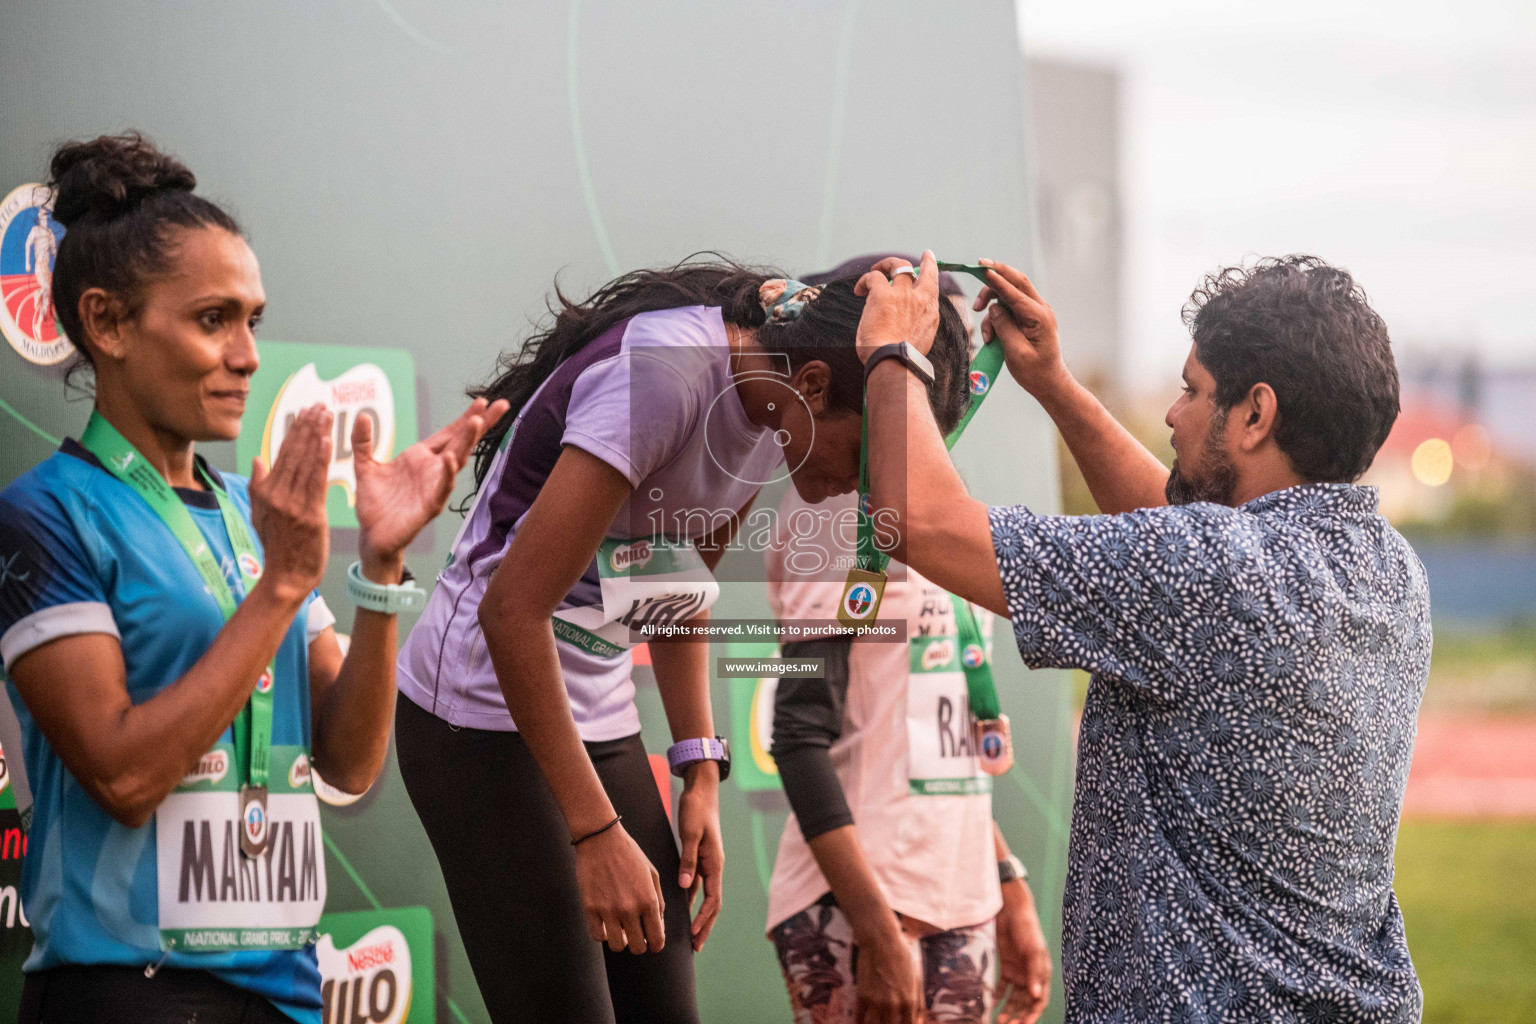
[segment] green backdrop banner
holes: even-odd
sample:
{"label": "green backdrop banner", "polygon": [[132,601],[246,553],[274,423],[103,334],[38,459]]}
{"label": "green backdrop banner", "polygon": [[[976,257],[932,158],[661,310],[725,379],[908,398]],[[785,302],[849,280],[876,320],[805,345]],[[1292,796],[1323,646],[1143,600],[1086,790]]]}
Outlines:
{"label": "green backdrop banner", "polygon": [[268,466],[299,411],[317,403],[325,404],[335,415],[332,462],[328,477],[327,514],[332,526],[356,528],[351,434],[359,418],[371,421],[374,457],[383,461],[417,440],[415,367],[411,351],[401,348],[371,348],[263,340],[259,341],[260,370],[253,378],[239,437],[235,443],[237,472],[249,475],[253,458],[261,458]]}
{"label": "green backdrop banner", "polygon": [[[443,424],[541,312],[554,281],[577,295],[627,269],[672,262],[704,248],[806,274],[858,253],[930,247],[954,260],[994,255],[1030,267],[1036,229],[1021,68],[1012,0],[937,5],[916,0],[750,0],[730,4],[590,2],[485,4],[476,0],[226,0],[220,3],[70,1],[8,6],[0,36],[0,197],[44,178],[50,147],[65,139],[137,127],[196,170],[201,191],[227,204],[247,228],[268,296],[259,369],[239,442],[202,448],[219,468],[242,473],[280,437],[294,408],[324,400],[341,419],[329,501],[335,557],[322,589],[333,609],[345,610],[344,570],[357,541],[349,498],[349,428],[365,415],[394,452]],[[329,893],[326,1020],[486,1022],[435,860],[390,759],[382,779],[360,800],[322,790]],[[773,680],[718,679],[714,689],[716,722],[730,733],[738,766],[721,793],[728,862],[724,917],[697,965],[704,1019],[731,1024],[788,1020],[788,1001],[764,930],[767,881],[787,809],[767,747]],[[37,303],[38,268],[60,236],[25,191],[0,205],[0,320],[28,335],[0,348],[0,486],[82,431],[90,404],[64,385],[68,341]],[[1057,936],[1071,780],[1070,698],[1060,673],[1027,673],[1009,643],[998,643],[999,694],[1014,723],[1018,766],[995,783],[995,812],[1030,871],[1051,941]],[[972,424],[955,457],[974,493],[986,501],[1057,508],[1054,435],[1044,414],[1006,381]],[[29,938],[16,890],[24,844],[14,803],[0,808],[0,1020],[12,1016]],[[738,551],[721,568],[720,618],[767,618],[760,555]],[[636,672],[647,748],[658,756],[670,742],[653,679],[644,666]],[[450,512],[410,554],[417,575],[429,581],[460,521]],[[19,764],[14,720],[0,715],[0,745]],[[773,647],[719,644],[715,656],[771,655]],[[933,87],[964,81],[964,94]]]}

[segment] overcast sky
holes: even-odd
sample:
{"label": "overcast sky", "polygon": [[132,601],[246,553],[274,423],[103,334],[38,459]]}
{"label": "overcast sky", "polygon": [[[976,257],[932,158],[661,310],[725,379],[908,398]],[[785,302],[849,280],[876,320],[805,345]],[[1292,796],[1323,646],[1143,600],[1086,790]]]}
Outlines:
{"label": "overcast sky", "polygon": [[1353,271],[1387,321],[1399,350],[1475,348],[1490,364],[1536,365],[1536,3],[1465,0],[1456,4],[1394,0],[1298,0],[1263,4],[1229,0],[1017,0],[1026,53],[1113,65],[1123,74],[1123,198],[1126,209],[1126,332],[1133,368],[1161,375],[1188,350],[1177,310],[1201,272],[1248,255],[1311,251]]}

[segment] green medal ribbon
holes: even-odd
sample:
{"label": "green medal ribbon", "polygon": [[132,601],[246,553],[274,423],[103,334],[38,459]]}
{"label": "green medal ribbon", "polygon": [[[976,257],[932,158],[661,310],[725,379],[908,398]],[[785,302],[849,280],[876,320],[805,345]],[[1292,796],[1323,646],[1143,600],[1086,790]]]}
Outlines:
{"label": "green medal ribbon", "polygon": [[[100,414],[94,410],[80,442],[109,472],[139,495],[176,538],[200,575],[227,622],[239,605],[202,533],[168,481]],[[245,783],[256,791],[263,806],[263,846],[265,830],[265,791],[268,781],[272,732],[275,665],[270,663],[234,724],[235,759],[245,770]],[[248,527],[222,485],[198,467],[199,476],[215,496],[231,546],[234,550],[245,593],[249,593],[260,575],[260,564]]]}
{"label": "green medal ribbon", "polygon": [[951,595],[960,648],[960,660],[965,675],[971,712],[979,721],[998,720],[1001,711],[984,643],[973,609],[968,601]]}
{"label": "green medal ribbon", "polygon": [[[997,720],[1002,713],[977,623],[969,603],[952,597],[971,712],[979,721]],[[862,416],[857,524],[856,569],[870,573],[883,574],[891,556],[876,547],[869,498],[869,416],[867,399]],[[945,437],[945,450],[952,450],[992,389],[1004,364],[1004,352],[1000,341],[995,339],[982,346],[969,367],[968,381],[971,397],[969,405],[957,424]],[[941,262],[938,269],[968,273],[985,283],[987,268]]]}
{"label": "green medal ribbon", "polygon": [[[857,527],[856,563],[859,569],[874,572],[884,572],[891,556],[876,547],[868,497],[870,488],[869,465],[869,415],[866,401],[862,419],[859,471],[859,493]],[[1000,341],[994,340],[983,346],[971,363],[968,377],[971,394],[970,404],[955,427],[945,438],[946,450],[952,450],[991,390],[1003,365],[1004,355]]]}

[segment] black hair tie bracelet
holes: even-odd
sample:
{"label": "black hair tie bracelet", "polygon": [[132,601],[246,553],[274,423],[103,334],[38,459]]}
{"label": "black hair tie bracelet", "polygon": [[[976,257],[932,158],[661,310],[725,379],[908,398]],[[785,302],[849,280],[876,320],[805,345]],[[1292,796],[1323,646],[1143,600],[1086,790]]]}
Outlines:
{"label": "black hair tie bracelet", "polygon": [[619,823],[622,819],[622,814],[617,814],[614,818],[606,824],[597,829],[571,841],[571,846],[576,846],[590,839],[607,831]]}

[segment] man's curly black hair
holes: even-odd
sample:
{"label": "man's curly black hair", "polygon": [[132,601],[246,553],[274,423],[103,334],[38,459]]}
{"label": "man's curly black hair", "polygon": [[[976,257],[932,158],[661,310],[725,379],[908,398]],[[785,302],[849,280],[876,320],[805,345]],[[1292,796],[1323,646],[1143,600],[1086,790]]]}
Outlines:
{"label": "man's curly black hair", "polygon": [[1191,332],[1198,361],[1215,377],[1217,406],[1225,411],[1247,396],[1255,383],[1268,383],[1278,398],[1276,441],[1297,473],[1310,482],[1352,482],[1367,470],[1399,413],[1399,380],[1386,325],[1349,273],[1308,254],[1262,259],[1250,267],[1226,267],[1205,277],[1183,308],[1183,320]]}

